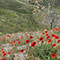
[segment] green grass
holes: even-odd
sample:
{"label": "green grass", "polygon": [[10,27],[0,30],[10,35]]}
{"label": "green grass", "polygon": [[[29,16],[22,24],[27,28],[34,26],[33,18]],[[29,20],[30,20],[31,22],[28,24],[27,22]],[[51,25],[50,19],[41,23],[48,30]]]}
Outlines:
{"label": "green grass", "polygon": [[28,6],[25,6],[19,3],[14,0],[8,0],[10,1],[6,0],[0,0],[0,34],[11,33],[15,33],[21,31],[19,32],[33,31],[41,30],[42,28],[42,26],[39,22],[43,21],[42,20],[42,15],[38,14],[39,15],[33,15],[32,12],[33,9]]}
{"label": "green grass", "polygon": [[[34,16],[29,14],[25,14],[21,13],[23,14],[13,11],[13,10],[4,9],[0,8],[0,32],[5,33],[12,33],[20,31],[25,32],[26,31],[30,31],[41,30],[41,29],[43,25],[39,24],[36,20],[35,18],[34,20]],[[36,15],[36,17],[37,17],[37,16]],[[38,20],[39,20],[39,19],[38,18]]]}
{"label": "green grass", "polygon": [[0,0],[0,34],[12,33],[21,32],[32,31],[36,31],[41,30],[42,31],[44,29],[49,29],[48,26],[45,25],[45,27],[42,23],[41,25],[41,22],[43,18],[43,16],[42,12],[38,14],[34,14],[36,15],[32,14],[32,12],[33,8],[27,5],[26,5],[19,3],[15,0]]}

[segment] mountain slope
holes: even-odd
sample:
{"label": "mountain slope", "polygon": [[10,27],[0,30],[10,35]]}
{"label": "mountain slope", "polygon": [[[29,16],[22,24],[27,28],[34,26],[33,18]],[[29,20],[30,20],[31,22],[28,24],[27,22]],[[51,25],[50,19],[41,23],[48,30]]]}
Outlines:
{"label": "mountain slope", "polygon": [[[34,15],[33,13],[32,15],[33,7],[31,7],[31,5],[26,4],[22,3],[17,0],[0,0],[0,34],[3,33],[15,33],[20,31],[21,32],[30,31],[34,31],[41,30],[45,28],[49,28],[44,25],[42,24],[41,23],[43,17],[42,12]],[[43,13],[44,15],[44,12]]]}

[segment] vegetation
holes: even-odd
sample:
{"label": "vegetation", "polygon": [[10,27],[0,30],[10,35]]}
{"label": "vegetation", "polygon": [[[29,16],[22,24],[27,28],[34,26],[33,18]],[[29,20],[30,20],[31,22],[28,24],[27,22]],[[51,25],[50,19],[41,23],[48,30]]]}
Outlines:
{"label": "vegetation", "polygon": [[[47,16],[47,12],[45,12],[49,9],[46,10],[46,8],[44,8],[44,6],[47,7],[49,1],[43,0],[39,1],[37,5],[36,6],[35,1],[31,0],[29,3],[29,1],[19,0],[9,0],[11,1],[5,0],[0,0],[0,35],[3,34],[12,33],[21,32],[32,31],[36,31],[46,29],[44,28],[49,29],[50,28],[50,24],[47,25],[47,23],[45,23],[45,20],[49,22],[47,19],[49,18],[44,18],[42,17]],[[58,0],[57,1],[55,4],[56,6],[55,5],[56,10],[59,10],[60,8],[59,9],[60,5]],[[57,12],[59,15],[60,11]],[[39,3],[41,6],[38,6]],[[59,19],[58,17],[57,19]]]}
{"label": "vegetation", "polygon": [[60,58],[60,0],[0,0],[0,60],[59,60]]}
{"label": "vegetation", "polygon": [[[20,59],[21,60],[22,55],[21,57],[14,56],[18,53],[21,54],[25,54],[26,55],[27,53],[28,56],[26,58],[28,58],[28,60],[34,60],[32,59],[39,60],[59,60],[60,58],[59,59],[60,55],[60,47],[59,49],[60,43],[60,36],[59,38],[60,34],[59,36],[60,32],[60,27],[57,27],[57,28],[50,30],[51,31],[45,30],[42,32],[38,31],[40,32],[30,32],[26,33],[28,32],[24,33],[20,33],[12,34],[8,35],[10,34],[0,36],[0,60],[5,59],[6,60],[10,59],[8,60],[13,60],[17,58],[17,60]],[[23,58],[25,58],[25,57],[22,58],[24,60]],[[8,47],[10,48],[7,48]],[[26,54],[25,53],[26,51]]]}

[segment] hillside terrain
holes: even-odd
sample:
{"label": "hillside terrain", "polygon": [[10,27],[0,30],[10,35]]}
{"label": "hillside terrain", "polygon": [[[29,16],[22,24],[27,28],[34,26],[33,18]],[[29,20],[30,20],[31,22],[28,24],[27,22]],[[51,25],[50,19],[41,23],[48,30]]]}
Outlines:
{"label": "hillside terrain", "polygon": [[[37,31],[37,30],[42,30],[43,29],[46,28],[46,29],[49,29],[49,27],[46,25],[45,24],[42,24],[43,18],[44,15],[47,15],[45,14],[45,11],[41,11],[40,13],[33,14],[32,11],[33,11],[33,7],[30,7],[34,5],[31,5],[27,3],[27,4],[24,4],[25,2],[24,0],[0,0],[0,34],[5,34],[5,33],[16,33],[16,32],[25,32],[25,31]],[[58,10],[60,9],[59,6],[56,8]],[[22,2],[22,3],[21,2]],[[44,27],[43,26],[44,26]],[[42,27],[43,27],[43,28]],[[41,29],[42,28],[42,29]]]}
{"label": "hillside terrain", "polygon": [[60,60],[60,0],[0,0],[0,60]]}

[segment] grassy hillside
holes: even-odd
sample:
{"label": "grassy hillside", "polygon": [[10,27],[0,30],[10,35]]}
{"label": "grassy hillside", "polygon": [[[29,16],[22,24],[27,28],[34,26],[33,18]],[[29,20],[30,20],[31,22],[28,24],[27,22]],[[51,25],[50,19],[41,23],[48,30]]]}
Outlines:
{"label": "grassy hillside", "polygon": [[43,16],[42,14],[44,14],[44,12],[39,13],[34,15],[33,13],[32,15],[32,12],[33,8],[25,4],[20,3],[15,0],[0,0],[0,34],[11,33],[19,32],[19,31],[23,32],[28,31],[34,31],[41,30],[45,28],[49,28],[47,27],[43,24],[41,24],[41,23]]}

